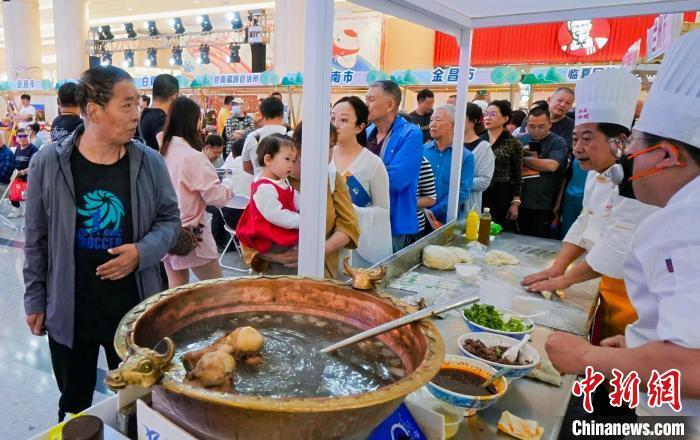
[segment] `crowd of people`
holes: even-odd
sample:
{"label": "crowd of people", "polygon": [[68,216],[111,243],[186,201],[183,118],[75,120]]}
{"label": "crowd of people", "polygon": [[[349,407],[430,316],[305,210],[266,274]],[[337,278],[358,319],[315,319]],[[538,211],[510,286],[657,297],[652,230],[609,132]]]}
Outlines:
{"label": "crowd of people", "polygon": [[[152,293],[189,282],[191,270],[200,280],[222,277],[219,254],[233,229],[245,263],[257,272],[294,272],[298,260],[300,167],[303,149],[302,122],[290,128],[281,96],[268,96],[259,102],[257,119],[246,112],[241,98],[226,96],[212,134],[203,125],[203,111],[195,101],[180,94],[177,79],[166,74],[154,78],[152,98],[139,95],[129,74],[114,66],[87,69],[78,84],[66,84],[59,89],[60,116],[54,121],[51,144],[38,149],[26,128],[18,129],[18,149],[13,155],[4,144],[0,149],[0,178],[11,172],[28,181],[26,209],[25,307],[29,327],[35,335],[49,334],[52,361],[60,389],[59,418],[89,407],[95,383],[95,365],[100,345],[105,349],[110,369],[118,362],[111,340],[118,323],[125,312]],[[369,266],[408,246],[449,220],[447,216],[455,119],[465,118],[457,219],[489,206],[495,221],[511,231],[543,238],[563,238],[562,248],[551,267],[522,279],[523,287],[535,291],[563,289],[583,281],[600,278],[601,297],[590,341],[605,347],[625,347],[619,338],[627,330],[629,342],[640,346],[651,339],[644,313],[663,314],[667,339],[685,341],[671,315],[682,310],[658,298],[659,310],[640,293],[647,287],[625,281],[628,268],[646,273],[649,250],[641,249],[625,262],[637,226],[647,218],[662,231],[669,228],[657,208],[672,203],[683,216],[694,197],[680,184],[697,175],[697,135],[681,136],[653,128],[652,116],[640,115],[640,132],[632,132],[641,84],[629,72],[605,69],[581,81],[575,92],[563,86],[519,115],[506,100],[491,100],[479,93],[460,116],[452,104],[435,105],[431,90],[420,91],[415,113],[400,114],[402,91],[389,79],[370,84],[365,99],[345,95],[331,105],[328,163],[325,257],[325,276],[335,278],[343,255],[350,253],[354,264]],[[554,363],[581,373],[566,357],[566,344],[578,345],[565,335],[555,335],[547,345]],[[658,175],[632,186],[630,150],[635,152],[634,170],[653,155],[667,155],[638,176]],[[682,165],[678,178],[663,182],[662,170]],[[651,186],[669,187],[663,198],[654,198]],[[246,200],[246,206],[227,208],[234,196]],[[624,171],[624,179],[613,176],[617,165]],[[594,359],[607,367],[603,352]],[[574,120],[569,116],[575,102],[577,107]]]}

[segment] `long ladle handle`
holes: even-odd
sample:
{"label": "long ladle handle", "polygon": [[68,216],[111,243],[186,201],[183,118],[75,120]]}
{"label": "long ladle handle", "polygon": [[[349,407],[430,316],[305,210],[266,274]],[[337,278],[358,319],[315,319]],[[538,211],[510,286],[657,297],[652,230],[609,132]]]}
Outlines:
{"label": "long ladle handle", "polygon": [[449,310],[479,301],[479,297],[471,297],[467,298],[459,297],[432,306],[427,308],[388,322],[360,333],[322,349],[321,352],[328,353],[353,344],[394,329],[410,323],[434,316]]}

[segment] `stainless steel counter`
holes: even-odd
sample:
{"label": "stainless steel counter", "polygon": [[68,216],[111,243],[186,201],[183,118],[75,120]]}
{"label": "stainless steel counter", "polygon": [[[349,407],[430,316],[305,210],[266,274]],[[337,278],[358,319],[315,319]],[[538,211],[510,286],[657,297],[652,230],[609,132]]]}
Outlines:
{"label": "stainless steel counter", "polygon": [[[494,239],[489,248],[509,252],[521,260],[519,265],[497,267],[486,265],[479,259],[474,262],[482,267],[480,284],[467,284],[458,280],[455,271],[436,271],[420,265],[422,249],[429,244],[450,245],[466,247],[467,243],[461,235],[455,232],[455,225],[448,225],[380,263],[387,266],[387,275],[382,284],[383,289],[399,297],[406,297],[412,293],[388,287],[392,282],[407,272],[429,274],[459,286],[454,294],[467,294],[478,295],[484,302],[522,313],[535,313],[546,309],[549,313],[534,320],[538,325],[533,333],[533,344],[545,358],[544,342],[553,329],[562,330],[581,335],[588,334],[597,299],[597,281],[592,281],[574,286],[566,290],[564,299],[547,300],[539,294],[526,292],[520,285],[520,280],[525,276],[549,266],[558,252],[561,242],[512,234],[502,234]],[[455,439],[478,438],[512,438],[497,431],[497,423],[503,410],[508,410],[519,417],[537,421],[545,430],[542,438],[556,440],[571,396],[571,389],[575,376],[564,375],[562,387],[555,387],[527,378],[520,379],[511,383],[505,396],[493,406],[464,420]],[[469,331],[465,323],[458,313],[452,312],[444,319],[435,321],[445,340],[447,354],[461,354],[457,345],[457,337]]]}

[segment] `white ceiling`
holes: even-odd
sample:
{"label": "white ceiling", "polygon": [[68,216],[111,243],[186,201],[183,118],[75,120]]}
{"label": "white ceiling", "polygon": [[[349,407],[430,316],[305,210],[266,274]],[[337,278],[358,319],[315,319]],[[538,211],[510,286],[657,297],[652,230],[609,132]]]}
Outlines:
{"label": "white ceiling", "polygon": [[585,18],[612,17],[700,10],[700,0],[351,0],[352,2],[426,26],[456,35],[462,27],[478,28],[558,21]]}

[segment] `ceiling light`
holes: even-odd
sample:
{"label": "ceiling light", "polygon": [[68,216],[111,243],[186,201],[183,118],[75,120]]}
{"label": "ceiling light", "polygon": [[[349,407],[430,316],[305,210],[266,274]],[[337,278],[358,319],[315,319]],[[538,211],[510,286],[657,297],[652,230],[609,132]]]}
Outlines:
{"label": "ceiling light", "polygon": [[239,63],[241,62],[240,53],[240,47],[239,45],[235,43],[231,43],[229,46],[230,54],[227,58],[228,63]]}
{"label": "ceiling light", "polygon": [[125,50],[123,64],[122,62],[123,67],[134,67],[134,51],[132,50]]}
{"label": "ceiling light", "polygon": [[200,24],[202,33],[203,32],[208,32],[212,31],[213,28],[209,15],[204,14],[206,15],[201,15],[197,17],[196,21]]}
{"label": "ceiling light", "polygon": [[209,55],[210,47],[206,44],[204,43],[200,45],[199,52],[199,56],[197,60],[197,63],[207,65],[205,64],[210,64],[210,59]]}
{"label": "ceiling light", "polygon": [[175,34],[180,34],[185,33],[186,30],[183,24],[182,18],[176,17],[170,20],[169,19],[170,24],[173,28]]}
{"label": "ceiling light", "polygon": [[136,38],[137,36],[137,32],[135,31],[133,23],[125,23],[123,26],[128,38]]}
{"label": "ceiling light", "polygon": [[182,48],[178,46],[176,46],[172,48],[172,55],[170,61],[169,61],[171,66],[182,66],[183,62],[182,57]]}
{"label": "ceiling light", "polygon": [[243,27],[243,23],[241,17],[240,12],[236,11],[232,12],[230,12],[226,14],[226,16],[228,20],[231,25],[231,28],[234,30],[242,29]]}
{"label": "ceiling light", "polygon": [[157,50],[154,48],[148,48],[146,52],[147,58],[144,64],[148,67],[153,67],[157,66]]}
{"label": "ceiling light", "polygon": [[146,20],[145,25],[148,30],[149,36],[153,37],[154,36],[158,36],[159,34],[155,21],[147,21]]}
{"label": "ceiling light", "polygon": [[110,40],[114,39],[114,36],[111,31],[111,26],[107,25],[97,27],[99,40]]}
{"label": "ceiling light", "polygon": [[106,51],[101,54],[100,63],[101,66],[107,66],[112,65],[112,54],[109,52],[107,52]]}

